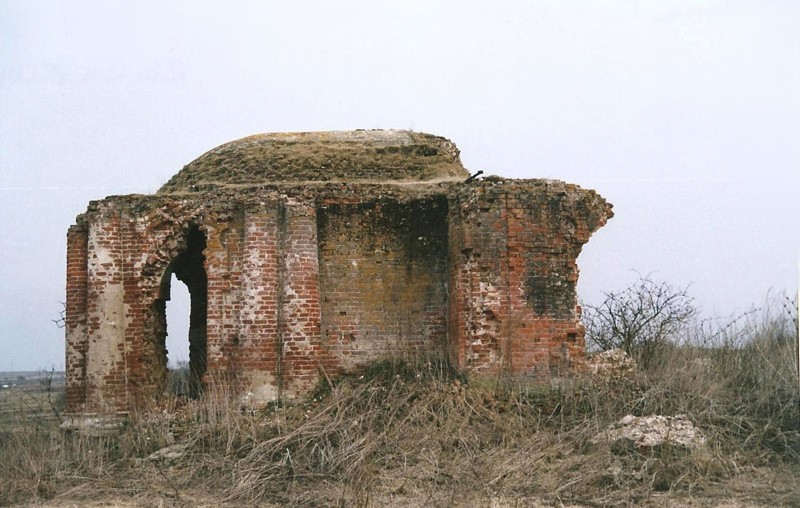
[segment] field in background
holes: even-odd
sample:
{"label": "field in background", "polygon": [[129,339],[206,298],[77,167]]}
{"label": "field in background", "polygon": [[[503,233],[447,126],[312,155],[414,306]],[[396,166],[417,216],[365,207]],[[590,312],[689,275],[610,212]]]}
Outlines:
{"label": "field in background", "polygon": [[63,408],[64,386],[65,380],[63,372],[47,371],[30,371],[28,372],[0,372],[0,433],[23,426],[28,426],[33,423],[43,427],[51,427],[60,423],[60,412]]}
{"label": "field in background", "polygon": [[41,370],[39,371],[0,371],[0,389],[6,389],[16,387],[26,387],[39,386],[43,383],[49,383],[56,386],[65,384],[65,373],[62,371],[53,371]]}
{"label": "field in background", "polygon": [[[283,506],[520,506],[552,505],[593,506],[800,506],[800,392],[796,362],[796,318],[774,308],[707,331],[700,326],[677,343],[655,349],[645,367],[628,380],[584,375],[540,382],[500,375],[480,382],[464,378],[438,359],[378,362],[357,375],[327,380],[307,399],[254,412],[226,393],[210,393],[201,401],[172,400],[159,411],[136,414],[118,435],[93,436],[59,432],[57,426],[63,399],[61,386],[42,384],[0,393],[3,415],[0,425],[0,504],[47,503],[53,506],[109,503],[130,506],[240,505]],[[650,449],[615,443],[592,444],[592,438],[627,414],[686,415],[703,432],[708,444],[695,450],[666,445]]]}

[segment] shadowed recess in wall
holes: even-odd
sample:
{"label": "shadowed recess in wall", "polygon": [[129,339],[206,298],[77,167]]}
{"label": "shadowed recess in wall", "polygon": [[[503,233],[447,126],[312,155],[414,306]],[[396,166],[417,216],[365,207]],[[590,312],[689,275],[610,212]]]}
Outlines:
{"label": "shadowed recess in wall", "polygon": [[[168,388],[176,394],[196,398],[202,393],[202,378],[205,373],[207,364],[207,277],[204,265],[205,260],[203,252],[206,247],[206,236],[193,224],[187,232],[186,248],[169,265],[162,279],[161,296],[155,303],[157,314],[163,324],[163,332],[156,337],[157,344],[156,351],[161,352],[157,361],[162,370],[161,383],[168,384]],[[166,303],[172,294],[170,284],[173,273],[179,281],[184,283],[189,291],[190,299],[190,311],[188,337],[189,347],[189,362],[187,376],[176,375],[176,379],[170,379],[168,369],[168,352],[166,348],[166,338],[169,332],[166,317]]]}
{"label": "shadowed recess in wall", "polygon": [[338,356],[343,364],[354,367],[362,362],[393,356],[425,353],[446,354],[448,253],[448,204],[442,195],[433,198],[402,203],[386,200],[350,205],[330,205],[319,209],[317,216],[323,337],[328,348]]}

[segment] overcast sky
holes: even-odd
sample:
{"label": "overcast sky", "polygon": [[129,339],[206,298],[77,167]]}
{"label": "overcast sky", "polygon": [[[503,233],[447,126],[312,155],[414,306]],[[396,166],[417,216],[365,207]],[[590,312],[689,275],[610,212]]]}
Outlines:
{"label": "overcast sky", "polygon": [[597,190],[613,204],[616,216],[590,240],[580,257],[580,298],[597,302],[605,290],[621,289],[637,277],[632,269],[689,288],[706,315],[728,315],[763,302],[768,290],[796,291],[800,221],[797,207],[800,185],[800,1],[550,2],[457,1],[333,2],[149,2],[0,0],[0,357],[0,370],[64,367],[63,332],[54,325],[64,299],[66,231],[91,200],[114,194],[153,192],[186,163],[219,144],[258,132],[401,128],[440,134],[458,143],[465,167],[514,178],[556,178]]}

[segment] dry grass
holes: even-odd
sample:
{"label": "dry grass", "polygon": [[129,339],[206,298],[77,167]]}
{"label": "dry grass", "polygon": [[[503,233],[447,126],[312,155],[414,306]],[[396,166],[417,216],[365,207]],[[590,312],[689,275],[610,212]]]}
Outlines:
{"label": "dry grass", "polygon": [[[794,325],[785,315],[765,316],[711,334],[700,331],[683,345],[661,348],[648,369],[630,381],[608,381],[579,377],[538,384],[510,379],[470,383],[440,362],[380,362],[359,375],[320,385],[308,400],[256,412],[245,410],[224,393],[215,393],[164,413],[135,415],[120,435],[103,437],[59,433],[50,425],[19,425],[0,434],[0,504],[26,503],[79,504],[101,500],[138,505],[153,504],[339,506],[559,505],[616,506],[651,504],[779,506],[800,504],[796,483],[800,468],[800,394],[794,357]],[[705,434],[708,445],[693,451],[667,446],[649,451],[589,443],[592,436],[626,414],[654,414],[686,414]],[[183,455],[171,459],[149,460],[151,452],[174,445]]]}

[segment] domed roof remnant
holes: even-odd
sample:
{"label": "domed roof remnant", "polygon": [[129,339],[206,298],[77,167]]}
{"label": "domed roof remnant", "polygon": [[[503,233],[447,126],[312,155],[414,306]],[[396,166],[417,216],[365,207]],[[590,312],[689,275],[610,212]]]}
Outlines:
{"label": "domed roof remnant", "polygon": [[458,150],[454,143],[443,137],[403,130],[356,130],[350,131],[258,134],[224,144],[207,152],[188,164],[160,189],[158,193],[189,192],[222,186],[255,186],[265,184],[315,182],[360,182],[457,181],[468,177],[469,173],[461,164]]}

